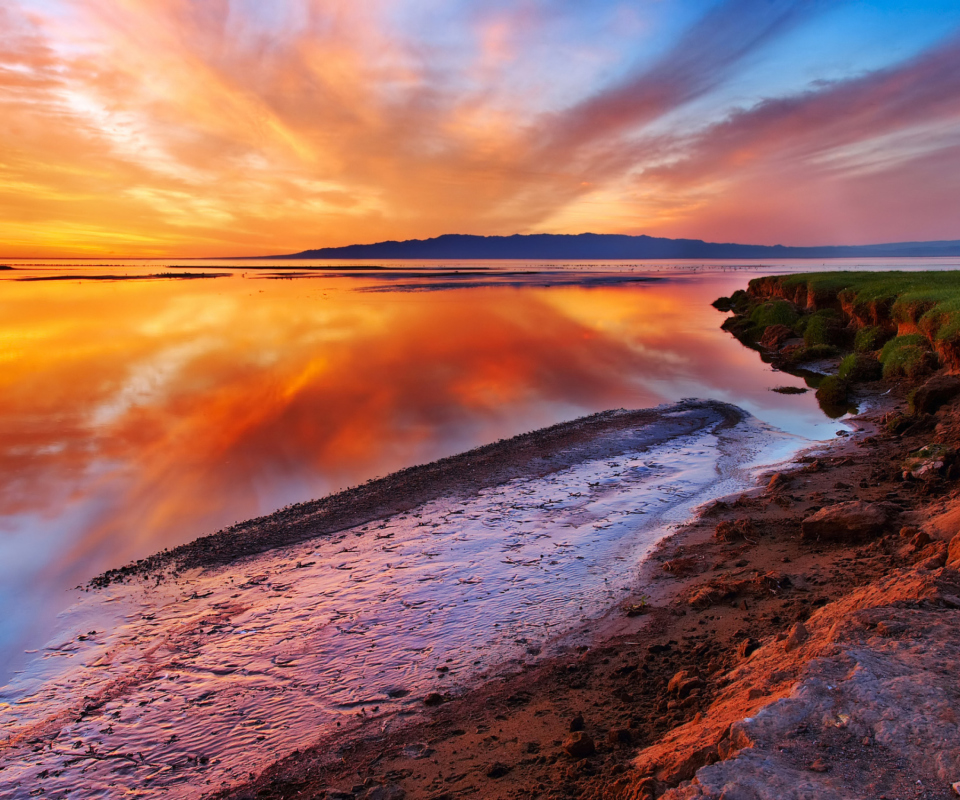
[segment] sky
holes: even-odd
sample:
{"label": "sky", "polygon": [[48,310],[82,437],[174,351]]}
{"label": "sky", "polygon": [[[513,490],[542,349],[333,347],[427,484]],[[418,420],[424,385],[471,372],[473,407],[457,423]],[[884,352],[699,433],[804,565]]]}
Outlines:
{"label": "sky", "polygon": [[172,0],[4,0],[0,5],[0,257],[264,255],[361,242],[430,237],[446,233],[625,233],[763,244],[813,245],[960,238],[960,4],[953,0],[591,0]]}

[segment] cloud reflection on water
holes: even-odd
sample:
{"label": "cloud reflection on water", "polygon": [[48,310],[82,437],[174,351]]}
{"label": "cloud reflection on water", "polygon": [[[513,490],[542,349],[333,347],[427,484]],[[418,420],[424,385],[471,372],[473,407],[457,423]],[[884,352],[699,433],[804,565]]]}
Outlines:
{"label": "cloud reflection on water", "polygon": [[778,382],[755,356],[719,330],[720,316],[706,304],[725,288],[705,279],[619,287],[489,288],[437,293],[361,293],[355,280],[268,282],[235,278],[206,283],[4,284],[0,336],[4,344],[0,399],[0,470],[8,478],[0,488],[0,548],[10,571],[0,603],[21,609],[0,631],[5,644],[29,630],[40,607],[60,604],[62,590],[105,569],[259,514],[505,436],[607,408],[649,406],[687,396],[720,397],[756,411],[777,408],[795,411],[794,430],[809,433],[822,420],[811,397],[784,398],[767,391]]}

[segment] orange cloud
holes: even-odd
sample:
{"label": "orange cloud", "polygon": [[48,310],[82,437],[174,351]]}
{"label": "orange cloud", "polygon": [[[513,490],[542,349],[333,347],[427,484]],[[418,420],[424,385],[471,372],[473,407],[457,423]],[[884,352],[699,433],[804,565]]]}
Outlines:
{"label": "orange cloud", "polygon": [[[262,5],[223,0],[50,0],[30,11],[30,0],[19,0],[0,11],[0,249],[3,255],[191,255],[260,254],[391,238],[427,237],[447,232],[482,233],[612,231],[767,240],[773,235],[796,243],[829,230],[829,216],[809,207],[799,217],[778,180],[791,174],[784,161],[806,175],[846,113],[844,105],[828,101],[845,90],[821,85],[800,96],[804,107],[823,109],[816,131],[794,117],[766,124],[762,142],[755,131],[777,104],[797,105],[793,96],[739,110],[722,96],[728,81],[752,65],[760,52],[815,16],[820,5],[784,0],[728,0],[712,7],[656,56],[631,69],[587,42],[552,53],[542,40],[573,7],[532,2],[445,18],[458,27],[456,39],[421,38],[398,25],[396,3],[324,0]],[[874,141],[894,128],[897,104],[874,92],[885,129],[861,129],[852,143]],[[764,191],[778,193],[779,220],[748,203],[757,175]],[[924,114],[957,98],[957,88],[944,78],[945,100],[921,91],[912,107]],[[722,110],[694,123],[677,121],[676,113],[706,99]],[[891,162],[907,163],[911,153],[880,143],[879,149]],[[915,67],[911,63],[877,72],[889,81]],[[869,77],[847,81],[850,98],[869,83]],[[889,227],[862,225],[862,236],[875,238]],[[941,212],[936,225],[917,228],[945,230],[954,223]],[[648,46],[642,19],[629,29]],[[850,179],[850,199],[870,200]]]}

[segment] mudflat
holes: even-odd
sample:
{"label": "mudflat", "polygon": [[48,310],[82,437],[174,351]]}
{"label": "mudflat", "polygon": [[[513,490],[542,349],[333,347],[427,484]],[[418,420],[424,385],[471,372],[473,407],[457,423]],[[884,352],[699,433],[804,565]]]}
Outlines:
{"label": "mudflat", "polygon": [[[950,450],[960,444],[960,407],[949,403],[899,435],[884,426],[905,404],[904,393],[896,390],[855,420],[859,432],[831,447],[804,455],[754,490],[711,504],[690,524],[662,543],[639,579],[644,592],[612,610],[593,630],[593,642],[575,652],[530,664],[455,698],[425,697],[423,718],[383,737],[372,720],[350,742],[334,737],[282,759],[249,783],[220,793],[221,798],[274,797],[588,797],[605,798],[780,797],[951,797],[960,766],[956,656],[960,651],[960,547],[951,542],[960,521],[960,497],[942,462],[927,478],[904,477],[903,464],[933,441]],[[828,509],[855,534],[827,538],[809,521]],[[865,510],[879,507],[887,517],[863,522]]]}

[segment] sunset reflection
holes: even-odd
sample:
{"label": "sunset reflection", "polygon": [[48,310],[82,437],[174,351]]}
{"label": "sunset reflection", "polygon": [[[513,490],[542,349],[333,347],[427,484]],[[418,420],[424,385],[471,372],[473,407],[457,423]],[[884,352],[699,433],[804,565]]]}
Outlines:
{"label": "sunset reflection", "polygon": [[[600,288],[485,288],[438,292],[359,292],[363,279],[269,281],[237,277],[195,282],[31,283],[2,282],[0,467],[7,478],[0,490],[5,599],[23,601],[39,582],[68,588],[104,569],[283,506],[516,433],[607,408],[649,406],[687,396],[728,398],[761,415],[791,411],[796,432],[815,433],[823,420],[810,397],[784,398],[769,392],[774,377],[758,358],[718,329],[721,317],[706,304],[725,287],[700,280]],[[25,613],[3,631],[5,641],[19,634],[13,626],[31,624]]]}

